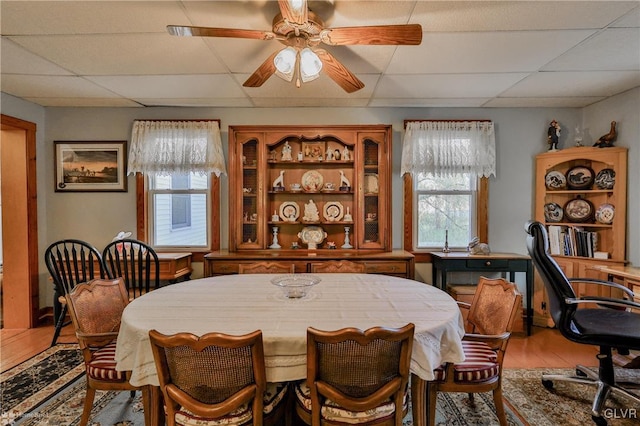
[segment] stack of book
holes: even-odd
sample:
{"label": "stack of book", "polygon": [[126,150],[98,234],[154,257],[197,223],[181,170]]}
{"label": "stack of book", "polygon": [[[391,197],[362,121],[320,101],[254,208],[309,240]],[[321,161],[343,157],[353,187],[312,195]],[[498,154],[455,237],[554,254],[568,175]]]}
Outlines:
{"label": "stack of book", "polygon": [[582,227],[572,226],[551,225],[548,227],[549,241],[549,246],[550,254],[557,255],[587,257],[593,257],[597,251],[598,241],[598,233],[594,231],[585,231]]}

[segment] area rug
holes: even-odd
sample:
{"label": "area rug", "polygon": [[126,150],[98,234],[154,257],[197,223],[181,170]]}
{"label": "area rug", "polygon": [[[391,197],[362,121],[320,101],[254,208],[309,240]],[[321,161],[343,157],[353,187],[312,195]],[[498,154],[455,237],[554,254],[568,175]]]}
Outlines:
{"label": "area rug", "polygon": [[[84,369],[80,352],[76,345],[58,345],[1,374],[0,383],[2,407],[1,424],[9,426],[78,425],[82,411],[85,391]],[[593,424],[589,413],[594,388],[582,385],[557,383],[552,390],[545,389],[541,384],[540,378],[542,373],[566,374],[572,371],[565,369],[505,370],[503,385],[508,422],[510,426],[567,425],[578,425]],[[472,402],[466,394],[440,394],[438,398],[436,425],[441,426],[478,426],[498,425],[491,393],[477,394]],[[132,399],[129,392],[99,392],[96,396],[90,422],[90,426],[135,426],[144,424],[140,391]],[[613,426],[637,425],[638,417],[632,418],[631,413],[621,402],[614,399],[607,404],[611,408],[609,422]],[[405,420],[405,426],[413,426],[410,413]]]}

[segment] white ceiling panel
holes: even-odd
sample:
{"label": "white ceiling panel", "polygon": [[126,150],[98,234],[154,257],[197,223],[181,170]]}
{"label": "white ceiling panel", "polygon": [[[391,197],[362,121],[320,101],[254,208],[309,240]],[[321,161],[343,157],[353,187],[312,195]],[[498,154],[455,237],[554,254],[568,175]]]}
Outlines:
{"label": "white ceiling panel", "polygon": [[177,37],[168,35],[166,25],[180,25],[269,31],[279,8],[276,0],[221,1],[217,0],[45,1],[1,0],[0,4],[1,34],[0,78],[2,91],[44,106],[106,106],[319,107],[420,107],[582,107],[640,85],[640,1],[542,1],[308,0],[308,6],[328,28],[416,23],[422,25],[423,40],[420,46],[354,45],[331,46],[300,38],[314,49],[324,48],[365,84],[364,88],[349,95],[325,74],[299,88],[273,75],[259,87],[242,87],[245,81],[272,53],[284,47],[280,41],[221,37]]}
{"label": "white ceiling panel", "polygon": [[[594,30],[584,30],[562,31],[555,30],[541,32],[531,31],[426,33],[420,46],[405,46],[397,51],[391,64],[387,70],[388,73],[426,74],[431,73],[464,73],[470,70],[479,73],[536,71],[555,58],[593,34]],[[403,69],[403,65],[407,64],[413,58],[414,66]]]}

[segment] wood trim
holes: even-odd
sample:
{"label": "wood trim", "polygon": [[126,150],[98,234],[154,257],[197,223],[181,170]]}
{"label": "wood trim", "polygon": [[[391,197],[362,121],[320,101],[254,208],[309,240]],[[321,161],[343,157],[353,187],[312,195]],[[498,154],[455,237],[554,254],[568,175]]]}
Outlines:
{"label": "wood trim", "polygon": [[[2,167],[3,174],[11,170],[20,175],[18,179],[25,185],[9,188],[3,185],[3,193],[9,195],[13,199],[26,200],[26,204],[18,207],[17,213],[24,219],[12,223],[12,228],[19,233],[15,238],[20,238],[22,242],[13,241],[9,244],[2,244],[6,248],[10,246],[21,247],[25,249],[17,259],[16,269],[21,271],[15,276],[15,280],[11,278],[11,266],[5,266],[5,279],[3,283],[3,319],[5,328],[33,328],[38,324],[39,310],[38,232],[37,211],[36,146],[36,125],[37,124],[1,114],[1,127],[3,132],[16,132],[16,139],[11,141],[18,143],[23,146],[14,147],[16,153],[23,150],[19,155],[20,161],[16,163],[9,169]],[[26,188],[25,193],[11,195],[11,191],[16,191],[20,188]],[[16,223],[25,225],[20,229],[16,230]],[[2,179],[3,183],[10,184],[9,179]],[[3,150],[6,150],[6,140],[3,140]],[[11,162],[11,158],[5,158],[4,163]],[[9,227],[5,226],[5,237]],[[3,220],[8,220],[6,212]],[[28,281],[25,286],[24,279]]]}

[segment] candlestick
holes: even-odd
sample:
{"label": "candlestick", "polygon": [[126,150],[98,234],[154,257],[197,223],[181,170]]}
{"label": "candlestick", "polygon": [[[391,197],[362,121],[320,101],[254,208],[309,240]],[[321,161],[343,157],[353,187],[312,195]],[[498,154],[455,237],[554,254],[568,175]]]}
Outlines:
{"label": "candlestick", "polygon": [[445,242],[444,246],[442,250],[443,253],[449,253],[450,251],[448,241],[448,230],[449,229],[445,230]]}

